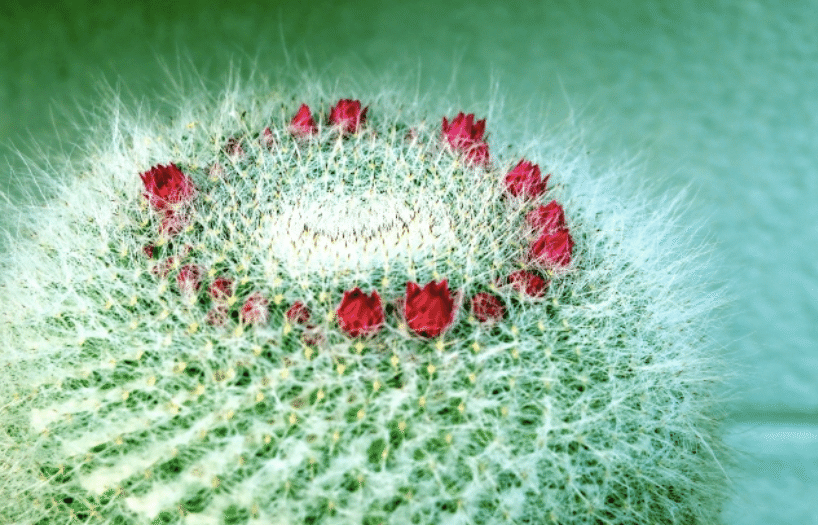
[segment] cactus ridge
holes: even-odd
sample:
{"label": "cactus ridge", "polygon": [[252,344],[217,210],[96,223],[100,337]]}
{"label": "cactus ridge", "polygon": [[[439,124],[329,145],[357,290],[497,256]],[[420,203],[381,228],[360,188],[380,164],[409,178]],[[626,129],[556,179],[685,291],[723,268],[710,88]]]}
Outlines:
{"label": "cactus ridge", "polygon": [[[347,120],[333,126],[335,99],[318,89],[295,98],[273,89],[262,94],[227,90],[220,98],[183,105],[170,122],[115,113],[108,142],[96,142],[47,210],[35,212],[2,261],[0,450],[0,521],[18,523],[177,523],[448,524],[543,523],[576,524],[715,523],[723,477],[719,439],[711,412],[711,387],[718,379],[702,328],[713,303],[697,294],[695,255],[675,251],[674,204],[620,203],[606,194],[614,177],[593,179],[581,154],[542,148],[526,159],[542,168],[541,195],[510,194],[506,176],[522,162],[495,146],[493,120],[483,121],[473,143],[447,141],[440,117],[414,118],[390,97],[342,101]],[[538,234],[526,224],[527,213],[556,199],[565,209],[557,222],[572,239],[567,254],[545,263],[529,254]],[[185,177],[180,191],[152,201],[147,176],[175,169]],[[509,278],[521,272],[544,283],[537,295]],[[340,308],[344,294],[358,288],[348,309]],[[425,292],[407,298],[410,282]],[[301,106],[312,108],[313,129]],[[366,106],[359,121],[348,116]]]}

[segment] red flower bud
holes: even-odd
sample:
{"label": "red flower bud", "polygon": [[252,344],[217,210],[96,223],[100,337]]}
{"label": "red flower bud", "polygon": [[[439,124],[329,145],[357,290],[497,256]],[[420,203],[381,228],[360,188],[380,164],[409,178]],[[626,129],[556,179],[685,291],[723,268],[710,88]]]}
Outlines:
{"label": "red flower bud", "polygon": [[460,111],[450,124],[445,116],[443,118],[442,131],[449,144],[456,149],[468,144],[482,141],[485,128],[486,119],[484,119],[474,122],[475,114],[465,115]]}
{"label": "red flower bud", "polygon": [[195,264],[187,264],[182,266],[177,276],[177,284],[181,293],[187,295],[195,293],[200,287],[201,283],[201,279],[204,273],[204,269],[200,266]]}
{"label": "red flower bud", "polygon": [[355,133],[365,121],[368,107],[361,110],[361,104],[359,100],[341,99],[331,111],[329,119],[331,124],[339,126],[343,132]]}
{"label": "red flower bud", "polygon": [[489,162],[489,158],[488,145],[482,140],[485,129],[486,118],[474,123],[475,114],[465,115],[461,112],[449,123],[446,117],[443,117],[442,129],[443,137],[454,150],[463,154],[472,163],[486,166]]}
{"label": "red flower bud", "polygon": [[569,265],[571,261],[571,256],[574,243],[567,229],[561,229],[553,233],[544,233],[531,245],[530,255],[532,260],[552,269],[555,269]]}
{"label": "red flower bud", "polygon": [[526,221],[532,229],[537,230],[538,235],[544,233],[552,233],[560,229],[566,228],[564,211],[561,205],[558,204],[556,200],[553,200],[546,205],[540,205],[538,208],[531,211],[526,215]]}
{"label": "red flower bud", "polygon": [[186,203],[194,198],[196,191],[192,179],[183,173],[175,164],[172,163],[166,166],[158,165],[140,175],[146,190],[143,194],[156,210],[165,210],[178,203]]}
{"label": "red flower bud", "polygon": [[505,313],[505,308],[500,298],[492,294],[485,292],[481,292],[472,297],[471,302],[471,308],[474,315],[479,321],[493,323],[503,318]]}
{"label": "red flower bud", "polygon": [[241,322],[247,324],[262,324],[267,322],[269,318],[269,312],[268,307],[269,301],[259,292],[255,292],[250,295],[241,308],[239,315]]}
{"label": "red flower bud", "polygon": [[291,121],[289,129],[292,134],[298,137],[305,137],[313,134],[318,131],[316,124],[307,105],[302,103],[299,110]]}
{"label": "red flower bud", "polygon": [[352,337],[366,336],[375,334],[384,323],[384,314],[380,297],[375,290],[369,297],[357,287],[350,291],[345,291],[343,298],[336,311],[339,324],[342,330]]}
{"label": "red flower bud", "polygon": [[455,300],[451,297],[446,279],[438,283],[432,280],[422,289],[415,283],[407,281],[407,289],[405,298],[402,302],[403,315],[408,325],[415,333],[428,337],[436,337],[448,329],[453,323],[456,311]]}
{"label": "red flower bud", "polygon": [[508,192],[515,197],[522,195],[527,198],[534,199],[545,192],[548,179],[550,174],[541,180],[541,172],[539,166],[531,163],[525,160],[521,160],[506,176],[505,181]]}
{"label": "red flower bud", "polygon": [[153,258],[154,249],[154,245],[150,244],[147,245],[143,247],[143,252],[149,259]]}
{"label": "red flower bud", "polygon": [[208,289],[208,294],[214,301],[225,302],[234,292],[233,284],[234,286],[234,281],[228,278],[222,277],[217,277],[210,285]]}
{"label": "red flower bud", "polygon": [[295,323],[303,324],[308,322],[310,318],[310,312],[308,308],[300,301],[296,301],[288,310],[286,313],[288,320]]}
{"label": "red flower bud", "polygon": [[549,283],[539,276],[533,273],[523,270],[518,270],[508,276],[508,282],[512,287],[518,291],[533,297],[541,297],[544,293]]}

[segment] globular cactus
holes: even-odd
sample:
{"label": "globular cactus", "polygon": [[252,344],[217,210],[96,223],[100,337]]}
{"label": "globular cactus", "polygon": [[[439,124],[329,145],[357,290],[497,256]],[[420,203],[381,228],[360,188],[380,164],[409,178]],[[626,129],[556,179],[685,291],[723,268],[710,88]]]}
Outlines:
{"label": "globular cactus", "polygon": [[25,524],[101,523],[292,524],[708,524],[716,523],[725,483],[714,390],[721,376],[706,332],[714,301],[703,292],[697,248],[679,241],[675,205],[617,198],[620,174],[597,169],[582,150],[537,134],[521,148],[500,146],[513,123],[462,112],[423,116],[423,104],[396,96],[329,95],[313,84],[265,89],[230,88],[216,98],[189,96],[169,121],[110,108],[110,123],[56,174],[43,167],[38,178],[54,176],[52,200],[15,220],[2,263],[2,323],[0,327],[0,522]]}

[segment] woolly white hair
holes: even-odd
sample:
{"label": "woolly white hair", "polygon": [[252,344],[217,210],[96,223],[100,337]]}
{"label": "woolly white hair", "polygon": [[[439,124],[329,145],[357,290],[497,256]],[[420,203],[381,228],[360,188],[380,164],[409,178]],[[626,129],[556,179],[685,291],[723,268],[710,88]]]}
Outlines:
{"label": "woolly white hair", "polygon": [[[247,79],[233,76],[220,93],[178,83],[171,118],[130,105],[112,91],[78,153],[69,158],[30,159],[25,169],[48,198],[45,206],[8,202],[7,250],[2,256],[0,319],[0,518],[10,523],[148,523],[507,523],[716,523],[726,488],[717,388],[726,375],[709,332],[721,298],[713,293],[706,248],[683,223],[685,196],[649,198],[636,187],[628,163],[602,164],[586,152],[584,135],[574,121],[554,130],[508,110],[497,91],[487,103],[463,109],[448,93],[439,100],[394,88],[395,80],[340,77],[334,86],[313,75],[277,75],[274,83],[256,72]],[[568,271],[537,270],[521,258],[531,240],[522,224],[536,201],[505,196],[503,177],[523,157],[551,175],[546,199],[559,201],[576,244]],[[189,224],[175,237],[158,235],[160,219],[143,197],[139,173],[173,161],[196,182],[197,198],[187,211]],[[413,334],[393,303],[411,282],[442,281],[460,293],[453,327],[437,338]],[[207,294],[180,294],[176,282],[179,266],[194,262],[206,269],[205,282],[226,273],[238,281],[226,327],[206,324]],[[439,121],[463,111],[486,118],[492,164],[486,169],[472,165],[443,143]],[[388,319],[375,337],[352,339],[339,328],[336,310],[344,291],[358,286],[383,298]],[[342,136],[325,123],[330,108],[340,98],[358,99],[370,112],[360,132]],[[530,297],[495,281],[520,268],[539,272],[550,281],[545,297]],[[493,293],[507,309],[504,318],[490,326],[475,319],[467,300],[479,292]],[[236,320],[236,311],[251,291],[269,298],[270,322],[254,327]],[[310,105],[319,124],[316,137],[300,140],[287,129],[301,102]],[[321,342],[308,342],[301,327],[283,314],[296,300],[308,305]],[[275,145],[268,149],[256,139],[269,126]],[[243,156],[224,151],[229,138],[240,140]],[[151,271],[165,257],[167,276]],[[149,244],[158,252],[151,261],[142,250]]]}

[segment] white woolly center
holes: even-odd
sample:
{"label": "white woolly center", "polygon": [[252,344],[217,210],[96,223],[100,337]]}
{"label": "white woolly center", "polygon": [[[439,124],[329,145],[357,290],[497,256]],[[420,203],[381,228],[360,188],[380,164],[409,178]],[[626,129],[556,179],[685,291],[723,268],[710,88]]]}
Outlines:
{"label": "white woolly center", "polygon": [[383,265],[397,259],[420,259],[434,252],[447,251],[457,240],[448,211],[442,206],[428,199],[418,197],[411,201],[376,194],[339,197],[332,195],[290,208],[274,219],[268,231],[271,255],[283,262],[293,274],[316,271],[323,268],[328,271],[365,269]]}

